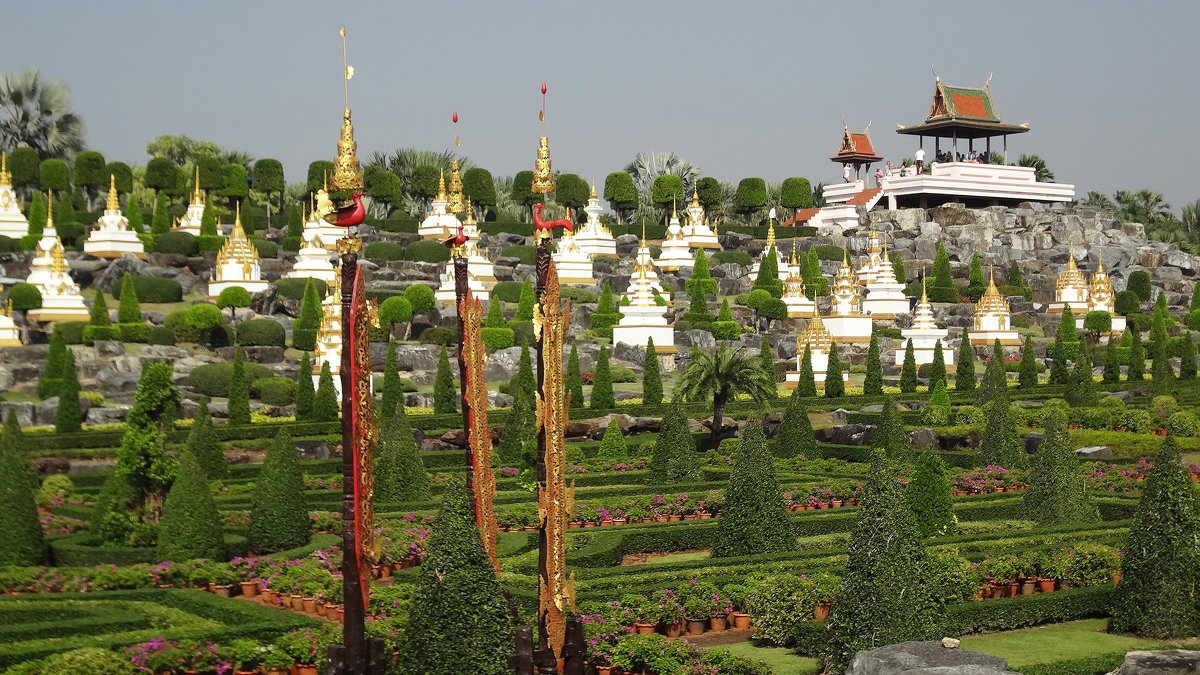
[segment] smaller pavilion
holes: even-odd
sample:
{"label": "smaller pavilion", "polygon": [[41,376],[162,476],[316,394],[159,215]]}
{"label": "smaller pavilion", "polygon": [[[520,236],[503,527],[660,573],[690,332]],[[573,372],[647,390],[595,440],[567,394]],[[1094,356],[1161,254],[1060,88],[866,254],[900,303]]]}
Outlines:
{"label": "smaller pavilion", "polygon": [[809,349],[815,384],[820,389],[824,388],[828,368],[829,354],[834,339],[824,325],[821,316],[814,304],[810,319],[804,332],[798,337],[795,361],[795,370],[786,372],[784,385],[788,390],[796,387],[800,380],[805,348]]}
{"label": "smaller pavilion", "polygon": [[[1114,308],[1115,302],[1115,293],[1109,276],[1103,267],[1102,259],[1100,259],[1089,284],[1087,308],[1087,312],[1101,311],[1109,313],[1112,318],[1111,334],[1121,333],[1126,329],[1127,323],[1126,317],[1116,313]],[[1086,315],[1076,315],[1077,328],[1083,329]]]}
{"label": "smaller pavilion", "polygon": [[579,248],[590,256],[600,255],[617,256],[615,241],[610,229],[601,223],[599,218],[603,210],[593,182],[587,206],[583,209],[587,217],[585,223],[580,226],[574,236],[575,241]]}
{"label": "smaller pavilion", "polygon": [[[496,280],[494,269],[494,263],[481,252],[479,247],[480,235],[478,224],[474,217],[470,199],[466,198],[464,208],[466,215],[463,224],[463,235],[468,239],[463,246],[468,260],[469,271],[477,279],[490,288],[495,284]],[[590,271],[590,261],[588,266]]]}
{"label": "smaller pavilion", "polygon": [[51,268],[49,276],[38,285],[42,296],[42,307],[27,312],[27,317],[31,320],[39,322],[66,321],[87,321],[90,317],[90,312],[83,299],[78,286],[70,276],[68,266],[64,258],[64,249],[60,240],[56,237],[49,251],[51,260]]}
{"label": "smaller pavilion", "polygon": [[[786,282],[788,276],[787,263],[777,245],[773,219],[768,222],[768,230],[766,242],[762,252],[757,260],[755,260],[750,270],[749,275],[752,279],[757,279],[762,262],[774,247],[777,264],[777,271],[779,279]],[[795,247],[795,240],[793,239],[793,250]]]}
{"label": "smaller pavilion", "polygon": [[938,327],[934,319],[932,308],[927,296],[924,278],[922,284],[922,294],[917,306],[911,327],[900,332],[904,339],[895,351],[895,366],[903,366],[905,358],[905,348],[908,342],[912,342],[916,365],[920,366],[933,362],[936,345],[941,342],[944,363],[949,370],[953,367],[955,352],[948,347],[945,341],[948,331]]}
{"label": "smaller pavilion", "polygon": [[672,213],[667,230],[667,237],[662,241],[660,257],[655,261],[656,266],[663,271],[677,271],[683,268],[691,268],[695,263],[695,258],[690,249],[689,244],[684,237],[678,216],[677,210],[673,207]]}
{"label": "smaller pavilion", "polygon": [[660,298],[653,293],[653,285],[648,276],[648,268],[635,263],[635,270],[631,279],[630,290],[624,297],[629,302],[620,306],[621,318],[618,324],[613,327],[613,342],[638,347],[645,347],[650,339],[654,339],[655,353],[660,355],[676,353],[673,327],[667,320],[665,316],[667,309],[666,303],[659,305]]}
{"label": "smaller pavilion", "polygon": [[883,158],[877,155],[869,134],[870,124],[860,133],[851,132],[843,120],[843,136],[836,153],[830,160],[841,165],[851,165],[854,169],[856,179],[861,180],[865,170],[868,175],[872,164],[883,161]]}
{"label": "smaller pavilion", "polygon": [[643,286],[653,295],[664,296],[664,291],[655,268],[645,236],[645,227],[643,222],[643,231],[640,246],[635,257],[633,273],[631,277],[631,284],[624,297],[632,302],[633,295]]}
{"label": "smaller pavilion", "polygon": [[787,276],[784,282],[784,288],[781,300],[787,305],[787,318],[794,318],[810,316],[815,306],[815,302],[807,297],[805,289],[802,269],[798,258],[796,246],[793,245],[790,261],[786,269]]}
{"label": "smaller pavilion", "polygon": [[683,231],[684,236],[690,248],[700,248],[718,250],[722,249],[715,226],[711,229],[707,223],[705,211],[698,198],[698,188],[694,181],[693,188],[693,193],[690,204],[686,209],[688,222]]}
{"label": "smaller pavilion", "polygon": [[199,165],[195,169],[193,191],[186,212],[173,229],[177,231],[185,232],[198,237],[201,233],[201,228],[205,207],[204,196],[200,186]]}
{"label": "smaller pavilion", "polygon": [[110,186],[105,210],[84,242],[83,252],[98,258],[113,259],[129,254],[144,260],[146,256],[143,243],[136,232],[129,229],[129,220],[121,213],[118,195],[115,185],[115,176],[110,175]]}
{"label": "smaller pavilion", "polygon": [[1061,314],[1064,310],[1065,306],[1070,305],[1075,312],[1088,306],[1089,285],[1082,271],[1078,269],[1073,255],[1068,250],[1068,260],[1065,269],[1057,276],[1056,284],[1055,301],[1047,306],[1047,312],[1051,314]]}
{"label": "smaller pavilion", "polygon": [[994,271],[989,271],[989,285],[975,308],[973,329],[970,335],[970,343],[974,346],[992,346],[997,339],[1004,346],[1019,346],[1023,344],[1018,333],[1010,326],[1011,310],[1006,300],[1000,293],[994,281]]}
{"label": "smaller pavilion", "polygon": [[52,191],[47,191],[47,217],[40,240],[35,246],[35,255],[32,261],[30,271],[25,282],[38,287],[50,280],[53,275],[53,259],[52,252],[55,246],[63,247],[57,233],[53,217],[54,200]]}
{"label": "smaller pavilion", "polygon": [[831,312],[824,323],[833,340],[839,343],[866,343],[870,341],[873,329],[873,318],[862,313],[862,297],[853,270],[850,266],[847,253],[835,277],[831,297]]}
{"label": "smaller pavilion", "polygon": [[426,218],[422,222],[418,228],[418,233],[425,239],[443,240],[448,237],[457,233],[457,229],[461,223],[455,215],[448,210],[450,200],[446,190],[444,174],[440,174],[439,178],[438,191],[432,202]]}
{"label": "smaller pavilion", "polygon": [[314,390],[318,387],[324,364],[329,364],[334,386],[340,399],[341,391],[340,369],[342,348],[341,306],[341,276],[339,267],[333,283],[329,284],[327,294],[322,303],[322,321],[317,333],[312,362],[312,378]]}
{"label": "smaller pavilion", "polygon": [[315,228],[311,229],[306,227],[302,238],[303,244],[297,254],[297,258],[292,270],[283,275],[288,278],[310,278],[319,279],[327,283],[332,283],[337,272],[331,260],[329,251],[325,246],[319,231]]}
{"label": "smaller pavilion", "polygon": [[6,301],[2,309],[0,309],[0,348],[20,346],[22,343],[20,337],[20,332],[15,323],[12,317],[12,299]]}
{"label": "smaller pavilion", "polygon": [[212,279],[208,282],[208,291],[210,298],[215,300],[224,289],[236,286],[241,287],[252,294],[263,292],[268,289],[268,282],[262,278],[259,254],[255,246],[249,241],[240,219],[240,204],[235,211],[235,221],[231,232],[224,245],[218,253]]}
{"label": "smaller pavilion", "polygon": [[881,259],[878,263],[874,277],[866,285],[866,296],[863,302],[863,312],[875,318],[887,319],[910,313],[910,301],[904,292],[905,286],[896,280],[895,271],[888,254],[886,246],[884,246]]}
{"label": "smaller pavilion", "polygon": [[0,151],[0,235],[19,240],[29,234],[29,222],[22,212],[12,185],[12,175],[7,169],[7,154]]}
{"label": "smaller pavilion", "polygon": [[591,258],[578,244],[574,235],[569,231],[565,231],[556,241],[557,251],[552,255],[559,278],[560,283],[569,284],[595,285]]}

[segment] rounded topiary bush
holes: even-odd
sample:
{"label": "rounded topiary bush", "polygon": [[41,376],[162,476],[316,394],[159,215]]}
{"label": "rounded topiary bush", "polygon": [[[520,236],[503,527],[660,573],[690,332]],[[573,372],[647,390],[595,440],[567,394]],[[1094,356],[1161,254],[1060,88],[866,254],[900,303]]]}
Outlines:
{"label": "rounded topiary bush", "polygon": [[237,334],[239,343],[244,346],[261,346],[284,347],[286,343],[286,332],[283,326],[271,319],[262,318],[247,320],[238,325]]}
{"label": "rounded topiary bush", "polygon": [[515,304],[519,302],[520,296],[522,291],[523,283],[516,281],[501,281],[496,283],[491,292],[490,298],[500,300],[508,303]]}
{"label": "rounded topiary bush", "polygon": [[419,337],[419,341],[426,344],[433,344],[437,345],[448,346],[456,344],[458,337],[455,331],[451,329],[442,327],[430,327],[423,331]]}
{"label": "rounded topiary bush", "polygon": [[7,253],[19,252],[21,250],[20,241],[6,236],[0,235],[0,252]]}
{"label": "rounded topiary bush", "polygon": [[153,345],[169,345],[174,346],[176,342],[175,332],[171,328],[164,326],[154,326],[149,329],[146,342]]}
{"label": "rounded topiary bush", "polygon": [[273,242],[257,238],[250,240],[253,245],[262,259],[273,259],[278,257],[278,253],[279,247]]}
{"label": "rounded topiary bush", "polygon": [[368,243],[364,248],[363,257],[368,260],[379,261],[396,261],[405,259],[405,248],[401,245],[397,243],[384,241]]}
{"label": "rounded topiary bush", "polygon": [[[225,363],[206,364],[196,367],[188,376],[187,383],[199,393],[214,397],[226,397],[229,392],[229,386],[233,370],[233,362],[223,362]],[[257,363],[244,362],[244,368],[245,380],[252,382],[262,379],[272,377],[272,371],[268,368]]]}
{"label": "rounded topiary bush", "polygon": [[158,235],[155,241],[154,250],[159,253],[178,254],[191,257],[199,254],[200,247],[197,237],[187,232],[177,231],[172,231]]}
{"label": "rounded topiary bush", "polygon": [[[132,280],[135,293],[139,302],[154,303],[174,303],[181,302],[183,297],[182,285],[176,279],[144,276],[133,276]],[[121,297],[121,284],[113,284],[112,292],[114,299],[119,301]]]}
{"label": "rounded topiary bush", "polygon": [[92,345],[98,341],[117,341],[121,340],[121,332],[118,326],[114,325],[99,326],[93,325],[86,325],[83,330],[83,343],[87,345]]}
{"label": "rounded topiary bush", "polygon": [[436,263],[445,262],[450,259],[450,250],[440,242],[432,240],[420,240],[408,245],[404,250],[403,259],[412,261],[416,261]]}
{"label": "rounded topiary bush", "polygon": [[269,377],[253,381],[251,385],[251,391],[262,403],[275,406],[283,406],[290,405],[294,402],[297,386],[297,382],[293,379],[281,377]]}
{"label": "rounded topiary bush", "polygon": [[[299,302],[303,297],[306,285],[310,280],[309,278],[282,278],[275,282],[276,291],[279,296]],[[310,279],[315,285],[319,296],[324,297],[327,292],[327,287],[324,281],[317,279]]]}
{"label": "rounded topiary bush", "polygon": [[404,289],[404,296],[409,302],[414,313],[420,313],[430,311],[436,307],[436,297],[433,289],[427,286],[419,284],[415,284],[409,286]]}
{"label": "rounded topiary bush", "polygon": [[393,296],[386,299],[379,305],[379,313],[380,321],[385,324],[392,324],[410,321],[413,315],[413,311],[412,306],[408,299],[402,296]]}
{"label": "rounded topiary bush", "polygon": [[485,327],[481,329],[481,337],[486,347],[490,350],[496,350],[505,349],[513,346],[515,342],[515,335],[513,329],[496,327],[492,328]]}
{"label": "rounded topiary bush", "polygon": [[36,286],[26,283],[19,283],[13,285],[8,292],[7,298],[12,304],[12,309],[19,311],[24,311],[41,308],[42,304],[42,296],[40,291]]}

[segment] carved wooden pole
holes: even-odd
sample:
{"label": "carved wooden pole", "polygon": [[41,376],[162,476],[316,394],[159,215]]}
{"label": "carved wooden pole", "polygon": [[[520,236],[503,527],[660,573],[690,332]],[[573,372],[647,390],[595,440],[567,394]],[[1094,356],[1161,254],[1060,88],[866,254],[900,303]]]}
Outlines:
{"label": "carved wooden pole", "polygon": [[[462,308],[468,292],[468,261],[460,247],[456,247],[452,250],[455,281],[455,290],[459,343],[457,353],[457,360],[460,377],[460,398],[464,432],[469,434],[471,427],[471,409],[468,394],[467,369],[464,354],[464,347],[467,339]],[[465,450],[466,454],[466,485],[469,495],[472,518],[477,518],[477,507],[475,489],[475,466],[471,443],[468,436]],[[482,469],[491,471],[489,466]]]}
{"label": "carved wooden pole", "polygon": [[353,419],[355,412],[353,401],[355,386],[353,379],[352,299],[358,269],[358,252],[351,250],[341,255],[341,312],[342,344],[340,370],[342,402],[343,516],[343,559],[342,563],[344,614],[343,632],[344,662],[348,673],[363,668],[366,662],[365,641],[365,610],[360,579],[359,558],[354,554],[360,547],[357,530],[355,489],[358,478],[355,463],[356,442]]}

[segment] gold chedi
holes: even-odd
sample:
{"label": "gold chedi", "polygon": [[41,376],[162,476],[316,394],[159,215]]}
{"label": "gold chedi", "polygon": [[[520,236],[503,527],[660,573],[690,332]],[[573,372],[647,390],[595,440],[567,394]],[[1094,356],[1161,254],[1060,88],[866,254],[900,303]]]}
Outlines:
{"label": "gold chedi", "polygon": [[1069,253],[1066,268],[1059,275],[1056,281],[1055,302],[1048,307],[1048,311],[1052,313],[1061,313],[1068,304],[1076,312],[1087,306],[1089,288],[1088,283],[1082,271],[1078,269],[1073,255]]}
{"label": "gold chedi", "polygon": [[451,213],[456,214],[463,213],[465,206],[464,202],[463,183],[460,172],[460,164],[458,159],[451,160],[451,169],[447,209]]}
{"label": "gold chedi", "polygon": [[554,192],[555,187],[547,136],[541,135],[539,139],[535,163],[534,174],[531,188],[531,192],[535,194],[545,194]]}
{"label": "gold chedi", "polygon": [[989,284],[976,306],[973,324],[974,329],[970,336],[971,345],[991,346],[999,339],[1002,345],[1017,346],[1023,344],[1019,336],[1010,326],[1011,311],[1009,305],[996,286],[994,276],[994,270],[989,270]]}
{"label": "gold chedi", "polygon": [[361,191],[364,185],[363,174],[359,160],[356,155],[357,145],[355,141],[350,108],[346,106],[337,144],[337,155],[335,159],[330,184],[334,191]]}

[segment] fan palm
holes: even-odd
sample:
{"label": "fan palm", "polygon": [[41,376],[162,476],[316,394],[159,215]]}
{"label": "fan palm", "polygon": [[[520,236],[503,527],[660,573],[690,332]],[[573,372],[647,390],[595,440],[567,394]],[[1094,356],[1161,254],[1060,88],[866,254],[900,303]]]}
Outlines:
{"label": "fan palm", "polygon": [[1023,154],[1018,157],[1017,166],[1031,168],[1035,169],[1036,182],[1053,182],[1055,179],[1053,172],[1049,170],[1044,159],[1037,155],[1027,155]]}
{"label": "fan palm", "polygon": [[1102,193],[1094,191],[1089,191],[1086,198],[1082,203],[1083,206],[1104,210],[1113,211],[1117,208],[1114,202],[1106,195]]}
{"label": "fan palm", "polygon": [[396,150],[389,155],[385,153],[375,152],[369,157],[365,167],[376,166],[389,170],[399,176],[407,194],[413,170],[417,167],[423,165],[433,166],[449,174],[451,161],[457,157],[460,163],[460,171],[464,173],[475,165],[468,158],[457,155],[451,151],[420,150],[415,148],[404,148]]}
{"label": "fan palm", "polygon": [[1182,209],[1182,215],[1181,222],[1184,228],[1190,233],[1194,233],[1200,226],[1200,199],[1192,203],[1185,204]]}
{"label": "fan palm", "polygon": [[68,85],[60,81],[50,82],[44,81],[36,69],[28,69],[19,73],[0,76],[0,146],[12,148],[24,145],[35,149],[41,158],[70,159],[84,147],[82,118],[69,110],[70,92]]}
{"label": "fan palm", "polygon": [[719,447],[724,408],[730,399],[740,393],[748,394],[756,400],[763,400],[775,396],[776,392],[773,375],[765,372],[757,355],[743,354],[739,348],[722,342],[715,350],[692,349],[689,355],[689,362],[676,385],[675,397],[686,400],[693,400],[712,395],[713,399],[713,420],[709,444],[710,450]]}
{"label": "fan palm", "polygon": [[701,170],[699,165],[683,159],[673,152],[662,152],[658,153],[638,153],[632,162],[625,167],[625,171],[631,175],[640,194],[648,194],[656,178],[662,175],[675,175],[682,179],[685,194],[690,192],[694,180],[698,178]]}

